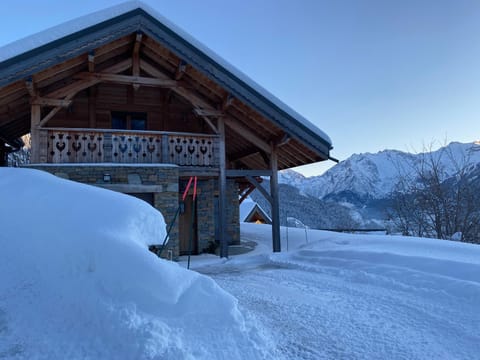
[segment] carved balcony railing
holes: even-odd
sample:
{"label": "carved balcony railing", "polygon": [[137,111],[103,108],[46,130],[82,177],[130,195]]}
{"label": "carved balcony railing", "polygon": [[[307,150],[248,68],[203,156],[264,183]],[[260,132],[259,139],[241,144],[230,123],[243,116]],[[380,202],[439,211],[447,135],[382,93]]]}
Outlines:
{"label": "carved balcony railing", "polygon": [[217,167],[219,162],[218,151],[218,137],[214,135],[183,133],[117,130],[87,129],[42,128],[40,132],[40,142],[36,150],[40,153],[39,157],[40,162],[55,163],[134,163],[143,164],[170,163],[185,166]]}

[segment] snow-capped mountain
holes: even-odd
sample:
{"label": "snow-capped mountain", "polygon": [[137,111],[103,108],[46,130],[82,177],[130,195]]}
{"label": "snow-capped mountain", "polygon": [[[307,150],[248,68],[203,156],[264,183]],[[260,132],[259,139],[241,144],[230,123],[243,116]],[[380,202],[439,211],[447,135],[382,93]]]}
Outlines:
{"label": "snow-capped mountain", "polygon": [[292,170],[282,171],[278,181],[282,183],[287,183],[298,188],[303,193],[322,199],[335,199],[340,201],[359,200],[385,199],[393,191],[401,175],[409,174],[426,156],[432,161],[440,163],[446,174],[453,176],[463,165],[480,163],[480,145],[473,143],[463,143],[454,142],[431,153],[413,154],[395,150],[385,150],[374,154],[368,153],[353,155],[319,176],[306,178]]}

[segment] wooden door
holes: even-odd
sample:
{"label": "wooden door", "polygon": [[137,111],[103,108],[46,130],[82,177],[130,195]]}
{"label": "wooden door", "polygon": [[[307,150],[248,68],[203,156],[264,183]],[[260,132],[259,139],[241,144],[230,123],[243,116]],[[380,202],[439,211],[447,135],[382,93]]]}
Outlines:
{"label": "wooden door", "polygon": [[[192,207],[193,199],[193,195],[188,195],[185,200],[183,208],[179,218],[179,225],[180,255],[188,255],[190,247],[190,237],[191,239],[191,254],[198,254],[198,245],[197,222],[197,212]],[[194,215],[193,222],[193,229],[192,226],[192,218]]]}

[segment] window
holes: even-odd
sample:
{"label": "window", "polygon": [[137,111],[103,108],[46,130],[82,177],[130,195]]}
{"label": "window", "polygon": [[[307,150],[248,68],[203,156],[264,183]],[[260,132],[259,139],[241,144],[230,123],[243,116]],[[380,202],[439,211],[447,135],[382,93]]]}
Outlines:
{"label": "window", "polygon": [[147,130],[147,113],[129,112],[111,112],[111,123],[112,129],[131,130]]}

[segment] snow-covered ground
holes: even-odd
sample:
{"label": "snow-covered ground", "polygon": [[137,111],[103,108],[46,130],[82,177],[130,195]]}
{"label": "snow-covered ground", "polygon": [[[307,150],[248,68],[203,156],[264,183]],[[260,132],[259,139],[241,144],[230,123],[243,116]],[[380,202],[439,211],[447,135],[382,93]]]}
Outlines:
{"label": "snow-covered ground", "polygon": [[[277,341],[277,355],[290,359],[480,359],[480,246],[439,240],[372,235],[351,235],[309,230],[306,237],[304,229],[289,229],[289,252],[270,254],[271,229],[269,225],[242,224],[242,238],[259,244],[253,252],[232,257],[227,261],[205,256],[192,260],[193,268],[212,277],[218,284],[237,298],[242,309],[251,313],[269,330]],[[286,249],[286,229],[283,228],[283,249]]]}
{"label": "snow-covered ground", "polygon": [[236,299],[224,291],[210,278],[181,268],[178,264],[159,259],[147,249],[149,244],[156,243],[165,236],[165,224],[162,215],[145,202],[129,196],[57,178],[44,172],[24,169],[0,168],[0,359],[196,359],[225,359],[264,358],[269,351],[269,340],[258,330],[254,319],[245,318],[239,311]]}
{"label": "snow-covered ground", "polygon": [[368,359],[478,359],[480,352],[480,246],[446,241],[378,235],[352,235],[291,228],[287,230],[282,228],[284,253],[271,254],[271,229],[269,225],[242,224],[243,247],[252,247],[252,251],[225,259],[207,255],[193,257],[192,262],[193,271],[186,271],[184,261],[178,264],[161,260],[148,251],[148,245],[164,237],[165,225],[160,214],[142,201],[124,195],[71,182],[34,170],[0,168],[0,359]]}

